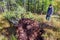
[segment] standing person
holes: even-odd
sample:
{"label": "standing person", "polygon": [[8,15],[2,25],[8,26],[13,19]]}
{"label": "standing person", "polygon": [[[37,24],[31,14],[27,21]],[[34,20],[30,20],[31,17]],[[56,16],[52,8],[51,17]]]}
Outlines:
{"label": "standing person", "polygon": [[47,11],[46,20],[50,20],[50,18],[52,15],[54,11],[52,10],[54,10],[52,4],[50,4]]}

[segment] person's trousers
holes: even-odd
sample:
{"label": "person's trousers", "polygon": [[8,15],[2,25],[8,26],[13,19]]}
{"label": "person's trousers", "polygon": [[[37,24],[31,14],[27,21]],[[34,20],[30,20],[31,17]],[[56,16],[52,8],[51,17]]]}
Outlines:
{"label": "person's trousers", "polygon": [[50,16],[47,15],[46,18],[46,20],[50,20]]}

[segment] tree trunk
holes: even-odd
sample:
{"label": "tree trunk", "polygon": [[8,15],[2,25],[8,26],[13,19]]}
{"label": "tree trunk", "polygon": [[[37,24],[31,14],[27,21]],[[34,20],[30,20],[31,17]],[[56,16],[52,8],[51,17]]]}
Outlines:
{"label": "tree trunk", "polygon": [[5,13],[7,10],[6,3],[8,3],[4,0],[3,0],[4,4],[4,9],[3,9]]}
{"label": "tree trunk", "polygon": [[44,2],[43,0],[42,0],[42,4],[41,15],[43,14]]}
{"label": "tree trunk", "polygon": [[28,1],[28,12],[29,10],[29,0]]}
{"label": "tree trunk", "polygon": [[24,3],[23,3],[25,10],[26,8],[26,0],[24,0]]}
{"label": "tree trunk", "polygon": [[36,13],[36,0],[34,0],[34,13]]}

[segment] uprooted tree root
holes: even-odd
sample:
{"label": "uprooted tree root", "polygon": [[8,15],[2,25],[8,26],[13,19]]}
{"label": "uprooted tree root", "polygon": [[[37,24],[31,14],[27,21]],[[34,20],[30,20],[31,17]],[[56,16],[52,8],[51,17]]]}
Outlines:
{"label": "uprooted tree root", "polygon": [[40,26],[38,22],[37,21],[26,18],[19,20],[19,23],[16,30],[17,39],[20,40],[43,40],[43,37],[40,36],[44,33],[44,30],[39,28],[41,27]]}

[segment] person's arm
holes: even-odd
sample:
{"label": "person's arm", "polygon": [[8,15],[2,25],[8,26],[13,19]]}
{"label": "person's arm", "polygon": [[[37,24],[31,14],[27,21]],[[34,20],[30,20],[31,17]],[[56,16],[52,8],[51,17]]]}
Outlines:
{"label": "person's arm", "polygon": [[52,7],[52,16],[54,12],[54,10],[53,5]]}

